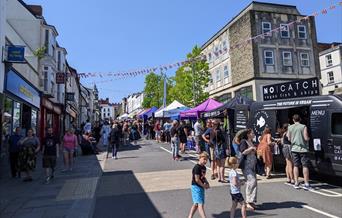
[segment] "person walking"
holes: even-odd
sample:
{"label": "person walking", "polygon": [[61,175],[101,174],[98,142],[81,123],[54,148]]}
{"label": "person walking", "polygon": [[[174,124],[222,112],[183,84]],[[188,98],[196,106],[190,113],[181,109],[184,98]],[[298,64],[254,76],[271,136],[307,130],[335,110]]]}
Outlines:
{"label": "person walking", "polygon": [[247,129],[246,134],[246,136],[241,140],[240,149],[241,154],[240,167],[242,162],[243,164],[242,169],[244,176],[246,179],[246,199],[247,205],[246,205],[248,209],[254,210],[256,209],[256,205],[255,204],[257,201],[257,189],[256,166],[257,161],[256,156],[256,148],[253,143],[253,138],[254,140],[255,135],[252,129]]}
{"label": "person walking", "polygon": [[192,171],[192,180],[191,189],[193,204],[190,211],[188,218],[192,218],[197,210],[197,208],[201,217],[201,218],[205,218],[206,216],[204,208],[205,198],[205,189],[209,189],[210,187],[208,182],[206,178],[206,168],[205,166],[207,162],[209,156],[206,152],[202,152],[199,156],[199,160],[197,164],[194,167]]}
{"label": "person walking", "polygon": [[293,114],[293,120],[294,124],[288,127],[287,136],[292,146],[291,150],[294,166],[294,179],[295,181],[294,188],[299,189],[299,183],[298,179],[299,173],[299,167],[301,166],[303,167],[304,183],[303,190],[310,190],[311,188],[309,181],[309,168],[310,161],[308,153],[309,151],[309,146],[308,142],[310,138],[309,139],[308,131],[306,126],[300,123],[301,119],[298,114]]}
{"label": "person walking", "polygon": [[154,128],[155,134],[155,139],[158,143],[160,142],[161,132],[161,126],[159,121],[158,120],[155,124]]}
{"label": "person walking", "polygon": [[209,159],[211,167],[212,174],[211,176],[211,180],[213,180],[217,178],[218,177],[217,168],[214,159],[214,150],[213,146],[210,141],[210,135],[212,134],[211,132],[213,131],[212,120],[208,119],[207,121],[206,128],[207,128],[203,134],[202,133],[202,138],[205,142],[205,147],[206,151],[209,155]]}
{"label": "person walking", "polygon": [[283,124],[281,131],[281,138],[282,152],[284,156],[286,161],[286,165],[285,170],[287,178],[287,184],[294,184],[293,165],[291,151],[291,143],[288,139],[287,134],[288,128],[288,124]]}
{"label": "person walking", "polygon": [[180,150],[183,155],[185,152],[185,147],[187,142],[187,138],[186,125],[184,121],[182,120],[180,123],[180,124],[178,128],[178,136],[180,140]]}
{"label": "person walking", "polygon": [[45,168],[46,178],[45,182],[47,184],[54,178],[54,174],[56,165],[56,161],[59,156],[59,147],[60,141],[53,133],[53,128],[49,127],[47,133],[47,134],[44,139],[42,144],[43,162],[43,168]]}
{"label": "person walking", "polygon": [[112,158],[114,159],[118,159],[117,155],[120,144],[120,141],[121,133],[117,123],[114,123],[113,127],[110,134],[110,143],[112,147]]}
{"label": "person walking", "polygon": [[133,143],[133,145],[137,145],[137,141],[140,137],[138,129],[138,122],[136,121],[134,121],[131,127],[130,134],[130,138]]}
{"label": "person walking", "polygon": [[241,184],[241,182],[239,178],[239,175],[236,170],[238,167],[238,159],[235,157],[230,157],[228,161],[229,166],[231,170],[229,172],[230,192],[232,199],[232,204],[230,212],[230,218],[234,218],[235,216],[235,211],[238,204],[242,205],[241,206],[241,214],[243,218],[247,217],[246,214],[246,204],[240,190]]}
{"label": "person walking", "polygon": [[21,128],[16,126],[15,133],[10,136],[9,139],[9,159],[11,172],[12,178],[19,177],[20,177],[20,172],[18,166],[18,159],[21,146],[20,146],[19,142],[23,137],[21,134]]}
{"label": "person walking", "polygon": [[104,124],[101,129],[100,134],[101,132],[101,137],[102,145],[107,149],[109,145],[109,138],[111,130],[110,126],[108,121],[105,121]]}
{"label": "person walking", "polygon": [[170,130],[171,132],[172,125],[169,120],[164,123],[163,128],[165,135],[165,141],[168,143],[172,142],[171,141],[171,135]]}
{"label": "person walking", "polygon": [[32,128],[29,128],[27,132],[27,136],[19,141],[19,143],[21,147],[18,158],[18,166],[20,170],[20,172],[25,172],[26,176],[23,180],[24,182],[28,182],[33,180],[31,175],[36,166],[36,154],[39,152],[40,148],[40,143],[38,138],[34,135],[33,130]]}
{"label": "person walking", "polygon": [[[70,171],[74,170],[73,169],[73,155],[78,144],[78,141],[76,136],[73,132],[73,129],[69,128],[63,138],[63,145],[64,163],[64,170],[61,171],[65,172],[69,170]],[[88,131],[87,133],[89,133]]]}
{"label": "person walking", "polygon": [[273,159],[272,148],[274,144],[272,141],[271,130],[270,128],[266,127],[265,128],[262,135],[261,134],[260,142],[257,148],[257,154],[258,158],[262,158],[263,164],[264,162],[265,166],[266,179],[270,179],[271,177],[270,173],[272,168],[272,163]]}
{"label": "person walking", "polygon": [[173,160],[179,160],[179,143],[180,143],[177,129],[178,127],[178,121],[176,120],[174,120],[172,124],[172,126],[170,132],[171,136],[171,140],[172,156]]}
{"label": "person walking", "polygon": [[194,125],[194,131],[196,147],[196,152],[199,153],[202,151],[201,145],[202,139],[203,129],[204,131],[201,120],[199,119],[197,119],[196,123]]}

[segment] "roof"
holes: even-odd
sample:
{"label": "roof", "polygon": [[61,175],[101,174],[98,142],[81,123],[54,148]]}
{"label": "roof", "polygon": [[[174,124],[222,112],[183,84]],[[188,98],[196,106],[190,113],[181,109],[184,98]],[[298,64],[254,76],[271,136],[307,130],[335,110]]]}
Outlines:
{"label": "roof", "polygon": [[330,43],[319,43],[318,48],[319,46],[319,56],[324,55],[337,50],[342,49],[342,43],[337,42],[334,42]]}
{"label": "roof", "polygon": [[242,16],[251,10],[255,10],[253,7],[256,5],[263,5],[268,6],[281,7],[292,8],[297,10],[296,6],[292,5],[279,4],[263,2],[261,2],[253,1],[249,4],[235,16],[225,25],[208,40],[201,46],[202,51],[205,48],[215,40],[224,32],[234,23]]}

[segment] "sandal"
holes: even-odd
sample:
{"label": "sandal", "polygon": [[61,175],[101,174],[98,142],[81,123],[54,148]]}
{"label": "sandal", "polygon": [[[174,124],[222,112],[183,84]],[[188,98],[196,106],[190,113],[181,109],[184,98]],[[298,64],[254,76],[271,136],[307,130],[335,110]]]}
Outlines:
{"label": "sandal", "polygon": [[216,178],[214,174],[211,176],[211,180],[215,180]]}
{"label": "sandal", "polygon": [[246,206],[247,209],[250,210],[254,211],[255,209],[256,208],[252,206],[252,203],[247,203]]}

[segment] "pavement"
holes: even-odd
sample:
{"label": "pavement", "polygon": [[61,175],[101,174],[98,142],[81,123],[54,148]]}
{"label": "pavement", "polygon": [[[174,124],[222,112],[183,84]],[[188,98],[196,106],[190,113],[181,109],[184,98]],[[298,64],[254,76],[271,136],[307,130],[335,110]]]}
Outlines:
{"label": "pavement", "polygon": [[[191,170],[197,160],[196,154],[192,153],[184,155],[183,161],[172,161],[169,144],[140,140],[137,146],[132,146],[119,152],[119,160],[107,159],[102,161],[103,175],[100,179],[96,195],[96,204],[93,217],[98,218],[114,217],[118,218],[143,217],[150,218],[154,217],[177,218],[187,217],[192,203],[190,190],[191,176]],[[314,191],[295,190],[292,186],[284,185],[285,179],[283,174],[274,174],[274,178],[268,180],[263,177],[258,177],[258,211],[248,211],[248,217],[320,217],[329,217],[333,218],[342,217],[342,187],[332,185],[321,182],[313,181]],[[231,198],[229,192],[229,184],[224,184],[209,180],[211,187],[206,193],[205,209],[208,217],[220,218],[229,216],[231,204]],[[235,217],[241,217],[239,210]],[[245,186],[241,188],[243,195]],[[211,174],[208,168],[207,176]]]}
{"label": "pavement", "polygon": [[45,172],[42,166],[41,156],[38,154],[37,167],[33,174],[33,182],[23,182],[18,178],[13,179],[10,176],[8,160],[6,157],[1,158],[0,173],[0,218],[66,218],[70,217],[75,218],[85,218],[92,217],[96,199],[94,198],[99,179],[102,173],[98,158],[94,155],[88,156],[76,156],[75,164],[72,172],[60,172],[63,168],[63,161],[61,155],[57,161],[57,167],[54,179],[48,184],[44,184]]}

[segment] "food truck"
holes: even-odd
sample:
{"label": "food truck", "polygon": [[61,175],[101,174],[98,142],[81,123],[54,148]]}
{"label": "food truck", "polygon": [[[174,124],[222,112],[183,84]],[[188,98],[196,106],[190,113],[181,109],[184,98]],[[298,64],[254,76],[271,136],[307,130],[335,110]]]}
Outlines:
{"label": "food truck", "polygon": [[[309,144],[310,156],[313,170],[321,174],[337,176],[342,176],[342,95],[321,95],[311,96],[304,93],[299,88],[295,98],[291,98],[281,97],[280,93],[273,92],[275,99],[271,100],[265,99],[269,93],[269,86],[265,94],[263,102],[254,102],[250,107],[250,116],[248,126],[253,129],[256,135],[256,142],[258,143],[260,137],[265,127],[271,127],[273,137],[277,137],[276,130],[286,123],[293,124],[292,117],[295,114],[299,114],[301,118],[301,123],[307,125],[310,138]],[[279,87],[284,84],[278,84],[272,89],[281,91]],[[288,96],[293,95],[293,91],[285,93]],[[306,87],[311,81],[306,80]],[[296,81],[291,83],[295,85]],[[312,91],[311,88],[308,93]]]}

